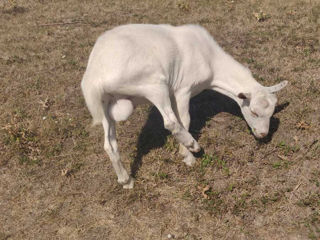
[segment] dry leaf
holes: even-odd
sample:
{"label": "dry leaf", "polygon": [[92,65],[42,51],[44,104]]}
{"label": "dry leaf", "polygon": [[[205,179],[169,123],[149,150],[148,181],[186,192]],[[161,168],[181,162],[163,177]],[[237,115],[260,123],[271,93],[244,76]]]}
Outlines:
{"label": "dry leaf", "polygon": [[302,121],[298,122],[296,125],[297,128],[303,130],[309,129],[310,128],[310,124],[306,123],[303,119]]}
{"label": "dry leaf", "polygon": [[62,169],[61,171],[61,175],[64,176],[69,176],[71,174],[71,170],[69,169]]}
{"label": "dry leaf", "polygon": [[206,192],[207,192],[212,188],[208,185],[206,186],[202,189],[200,188],[202,187],[198,187],[199,190],[201,190],[201,195],[202,193],[203,198],[208,199],[209,199],[209,197]]}
{"label": "dry leaf", "polygon": [[47,97],[44,101],[40,100],[39,101],[40,104],[42,105],[43,109],[47,110],[49,108],[50,104],[49,98]]}
{"label": "dry leaf", "polygon": [[261,11],[257,13],[255,13],[253,14],[257,20],[258,22],[262,22],[268,19],[269,18],[271,17],[267,14]]}
{"label": "dry leaf", "polygon": [[181,10],[186,12],[190,11],[191,8],[188,2],[181,0],[177,3],[177,7]]}

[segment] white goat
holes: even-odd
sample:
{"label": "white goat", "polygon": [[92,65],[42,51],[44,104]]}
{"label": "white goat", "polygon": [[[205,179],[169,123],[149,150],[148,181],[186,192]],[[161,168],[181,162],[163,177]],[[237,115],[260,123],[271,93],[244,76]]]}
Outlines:
{"label": "white goat", "polygon": [[135,106],[141,103],[150,102],[157,107],[163,118],[165,128],[169,130],[180,144],[180,152],[183,156],[186,164],[191,166],[196,160],[191,152],[200,152],[200,147],[197,142],[188,131],[190,122],[189,107],[189,99],[206,89],[213,89],[235,100],[240,107],[243,115],[256,138],[263,138],[268,134],[270,118],[274,111],[277,99],[274,93],[286,86],[287,80],[271,87],[265,87],[259,84],[252,76],[251,72],[235,60],[221,48],[204,28],[194,25],[187,25],[175,27],[170,25],[154,25],[134,24],[120,26],[106,32],[98,38],[89,58],[88,65],[81,84],[82,90],[89,110],[93,118],[94,124],[102,123],[105,134],[105,140],[104,147],[110,158],[118,178],[118,182],[125,188],[132,188],[134,183],[121,163],[116,140],[115,121],[122,121],[127,119],[131,114]]}

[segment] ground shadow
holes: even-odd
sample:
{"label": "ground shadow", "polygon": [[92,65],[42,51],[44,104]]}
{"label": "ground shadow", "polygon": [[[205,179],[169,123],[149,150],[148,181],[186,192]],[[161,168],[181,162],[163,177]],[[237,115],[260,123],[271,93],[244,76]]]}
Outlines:
{"label": "ground shadow", "polygon": [[273,134],[277,131],[280,124],[280,120],[274,116],[279,112],[280,112],[288,106],[289,106],[289,102],[286,102],[276,106],[274,113],[275,114],[271,117],[270,122],[269,134],[264,138],[262,139],[258,139],[256,140],[260,143],[269,143],[272,139]]}
{"label": "ground shadow", "polygon": [[[239,107],[235,101],[228,97],[215,91],[206,90],[191,100],[190,107],[191,122],[190,127],[190,131],[194,138],[198,139],[200,135],[201,129],[205,126],[206,122],[220,112],[227,112],[233,115],[243,118]],[[137,146],[137,153],[135,158],[131,165],[131,173],[134,178],[142,163],[142,157],[147,154],[151,150],[156,148],[163,147],[170,132],[163,127],[163,121],[162,117],[156,108],[152,107],[149,114],[148,119],[143,128],[139,136]],[[270,123],[270,128],[269,135],[260,141],[262,143],[267,143],[271,140],[273,135],[277,130],[280,123],[279,118],[272,117]],[[289,105],[288,103],[277,106],[275,113],[281,111]]]}

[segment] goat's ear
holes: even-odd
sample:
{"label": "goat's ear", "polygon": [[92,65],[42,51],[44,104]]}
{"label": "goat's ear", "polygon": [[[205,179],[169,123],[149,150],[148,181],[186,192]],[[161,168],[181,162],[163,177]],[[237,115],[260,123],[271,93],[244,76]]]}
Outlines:
{"label": "goat's ear", "polygon": [[250,100],[251,98],[251,94],[249,93],[239,93],[238,96],[238,98],[245,100],[246,99]]}

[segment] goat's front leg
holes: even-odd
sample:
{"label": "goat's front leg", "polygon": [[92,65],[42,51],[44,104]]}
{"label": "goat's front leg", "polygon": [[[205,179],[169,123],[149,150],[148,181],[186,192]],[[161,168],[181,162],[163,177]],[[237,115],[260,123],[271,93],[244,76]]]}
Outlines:
{"label": "goat's front leg", "polygon": [[146,98],[154,104],[158,109],[163,117],[164,123],[165,128],[172,132],[173,136],[177,139],[177,141],[181,144],[187,149],[192,152],[200,152],[200,147],[197,142],[185,128],[181,125],[176,116],[172,108],[169,93],[169,88],[165,85],[160,84],[158,85],[146,86],[147,91],[146,92]]}
{"label": "goat's front leg", "polygon": [[104,118],[102,122],[105,134],[105,137],[104,148],[108,155],[112,163],[114,169],[118,178],[118,183],[122,184],[124,188],[129,189],[133,188],[134,182],[133,177],[129,176],[122,164],[120,157],[116,140],[116,135],[115,122],[109,117],[107,113],[106,113]]}
{"label": "goat's front leg", "polygon": [[[179,120],[183,126],[187,131],[189,131],[190,121],[189,106],[190,98],[190,94],[191,93],[183,91],[185,92],[179,92],[175,94],[175,99],[174,110]],[[196,161],[195,157],[193,155],[184,145],[180,144],[179,149],[179,153],[184,157],[183,162],[189,166],[192,166]]]}

